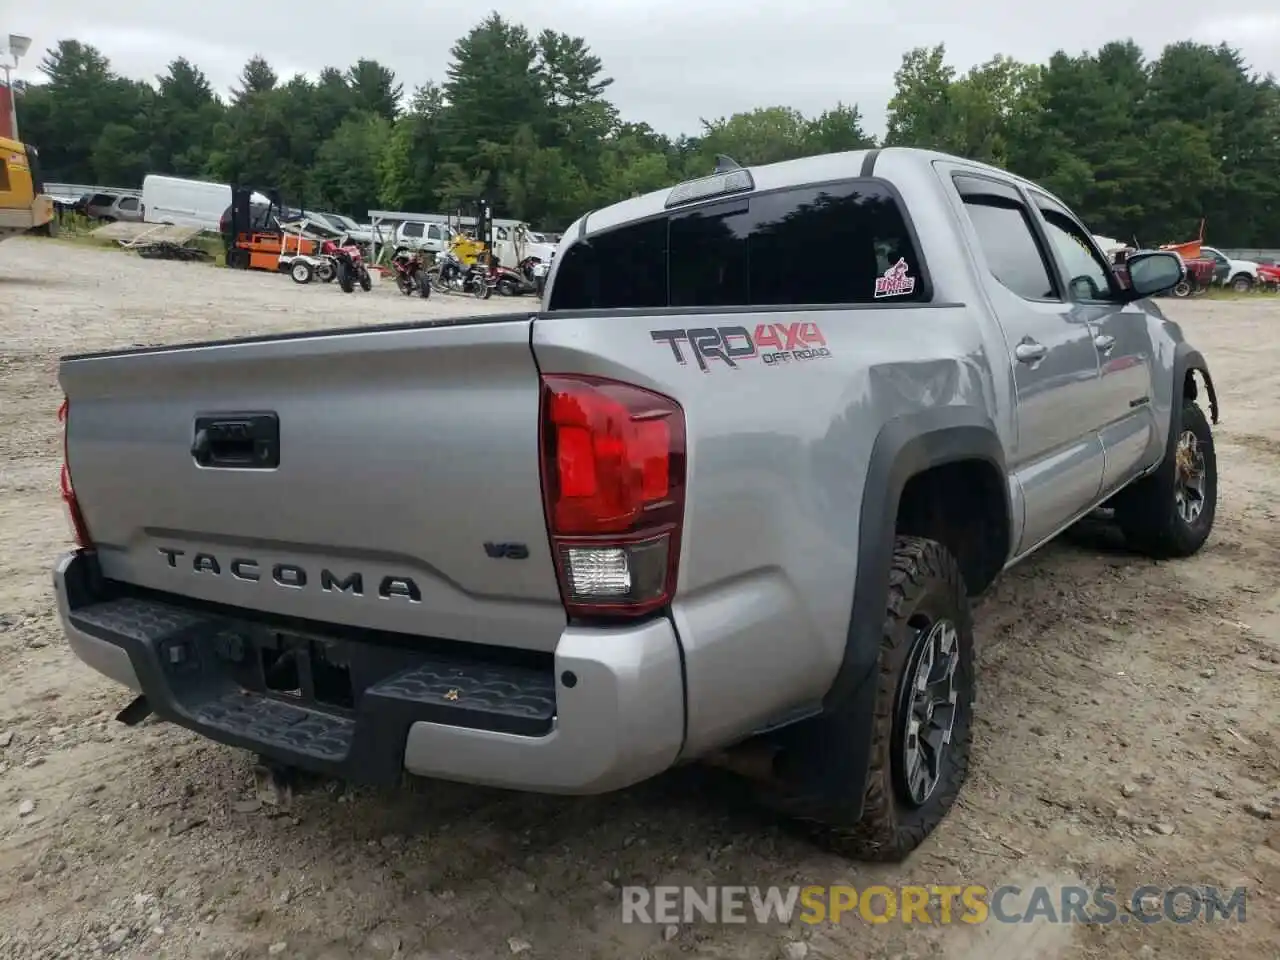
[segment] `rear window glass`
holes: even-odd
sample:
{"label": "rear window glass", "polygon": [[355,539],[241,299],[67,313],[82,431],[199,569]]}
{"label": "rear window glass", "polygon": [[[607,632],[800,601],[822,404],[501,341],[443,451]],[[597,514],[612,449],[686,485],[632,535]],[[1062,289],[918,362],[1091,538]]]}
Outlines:
{"label": "rear window glass", "polygon": [[851,181],[840,184],[798,188],[721,202],[616,229],[572,245],[565,253],[551,295],[550,310],[685,307],[718,307],[920,301],[929,297],[920,276],[920,263],[897,201],[882,182]]}

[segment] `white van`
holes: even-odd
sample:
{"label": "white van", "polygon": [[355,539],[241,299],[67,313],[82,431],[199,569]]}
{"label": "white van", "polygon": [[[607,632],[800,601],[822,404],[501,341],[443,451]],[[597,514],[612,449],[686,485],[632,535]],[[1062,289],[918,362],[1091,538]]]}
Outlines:
{"label": "white van", "polygon": [[[218,232],[222,215],[232,203],[232,190],[228,184],[156,175],[149,175],[144,178],[143,189],[144,222],[158,224],[171,224],[195,227],[212,232]],[[268,204],[268,198],[257,192],[253,194],[253,203]]]}

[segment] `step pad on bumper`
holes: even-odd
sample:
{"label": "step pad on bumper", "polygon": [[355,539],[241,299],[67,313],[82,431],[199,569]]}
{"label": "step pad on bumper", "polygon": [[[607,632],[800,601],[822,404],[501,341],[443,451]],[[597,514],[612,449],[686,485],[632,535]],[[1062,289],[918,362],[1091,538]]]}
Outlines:
{"label": "step pad on bumper", "polygon": [[554,665],[549,656],[544,665],[504,662],[503,653],[430,638],[383,637],[308,624],[282,626],[248,612],[211,610],[144,596],[123,596],[71,608],[68,617],[71,627],[125,649],[149,703],[158,715],[225,743],[250,749],[284,762],[367,782],[388,782],[401,774],[405,737],[411,724],[420,722],[535,737],[546,736],[554,728],[557,710]]}
{"label": "step pad on bumper", "polygon": [[352,720],[292,705],[241,691],[231,691],[195,707],[191,713],[197,721],[230,734],[271,747],[293,750],[327,761],[340,761],[349,754],[356,724]]}

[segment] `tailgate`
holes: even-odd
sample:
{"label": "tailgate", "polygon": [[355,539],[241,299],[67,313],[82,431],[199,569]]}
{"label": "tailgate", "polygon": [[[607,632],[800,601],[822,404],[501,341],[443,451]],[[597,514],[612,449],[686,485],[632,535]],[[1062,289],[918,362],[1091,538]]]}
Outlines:
{"label": "tailgate", "polygon": [[67,458],[75,490],[107,578],[176,594],[265,612],[377,629],[534,649],[553,650],[565,623],[544,521],[538,453],[539,380],[530,345],[530,316],[522,314],[400,327],[272,338],[64,359],[58,375],[69,402]]}

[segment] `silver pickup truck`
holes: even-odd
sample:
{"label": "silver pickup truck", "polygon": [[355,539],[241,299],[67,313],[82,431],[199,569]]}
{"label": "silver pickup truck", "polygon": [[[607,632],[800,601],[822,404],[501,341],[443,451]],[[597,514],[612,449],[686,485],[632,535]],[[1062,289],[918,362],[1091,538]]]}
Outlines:
{"label": "silver pickup truck", "polygon": [[975,669],[970,602],[1004,570],[1085,516],[1104,509],[1134,547],[1156,557],[1188,557],[1204,544],[1214,520],[1217,474],[1210,422],[1196,402],[1201,380],[1215,423],[1218,405],[1205,360],[1147,297],[1175,286],[1185,273],[1176,254],[1144,252],[1113,268],[1066,205],[1033,184],[987,166],[932,152],[887,147],[744,169],[724,158],[713,175],[589,213],[567,230],[539,311],[65,357],[59,368],[67,449],[61,487],[80,547],[56,564],[56,599],[74,653],[139,696],[120,715],[130,723],[150,713],[277,763],[362,782],[392,784],[404,773],[524,790],[585,795],[625,787],[690,759],[765,756],[754,786],[834,849],[865,859],[899,859],[919,844],[952,806],[968,768]]}

